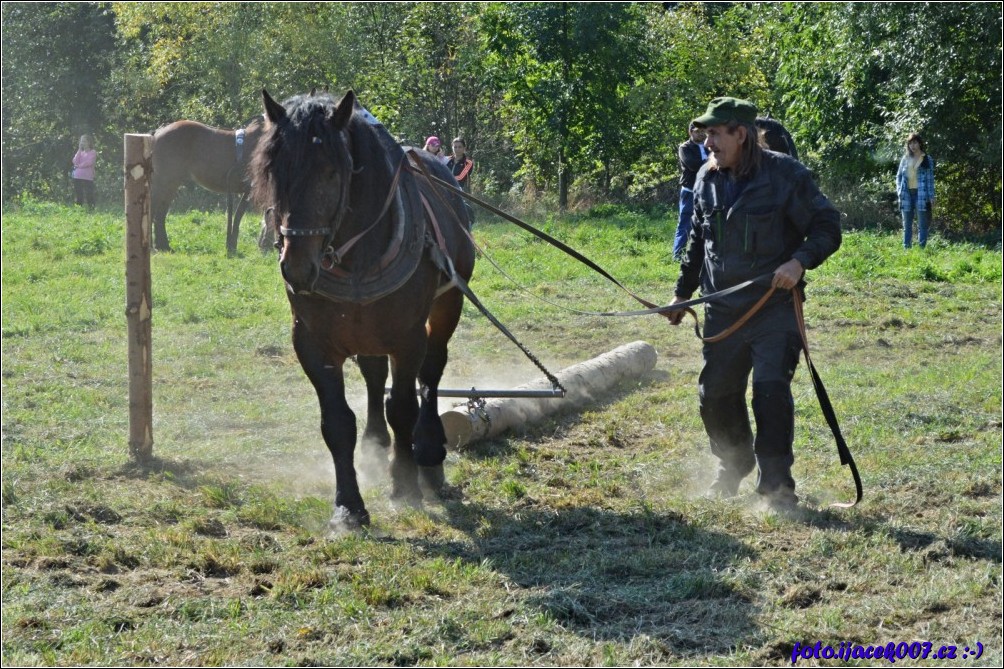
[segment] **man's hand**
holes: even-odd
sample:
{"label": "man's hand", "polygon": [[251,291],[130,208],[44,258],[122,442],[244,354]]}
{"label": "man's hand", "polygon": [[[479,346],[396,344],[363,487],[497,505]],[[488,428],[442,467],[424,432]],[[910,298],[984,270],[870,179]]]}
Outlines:
{"label": "man's hand", "polygon": [[[679,325],[686,311],[682,309],[677,311],[668,312],[667,317],[671,325]],[[670,306],[687,300],[676,295],[670,304]]]}
{"label": "man's hand", "polygon": [[796,259],[792,259],[776,269],[773,276],[772,287],[788,290],[794,288],[800,281],[804,273],[804,268],[800,262]]}

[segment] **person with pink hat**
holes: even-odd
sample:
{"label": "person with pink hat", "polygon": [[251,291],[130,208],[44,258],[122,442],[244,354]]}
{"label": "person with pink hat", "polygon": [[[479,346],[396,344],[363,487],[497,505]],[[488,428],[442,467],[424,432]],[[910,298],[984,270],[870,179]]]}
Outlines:
{"label": "person with pink hat", "polygon": [[437,136],[431,136],[427,138],[424,148],[424,150],[432,154],[445,164],[450,159],[442,151],[441,142]]}

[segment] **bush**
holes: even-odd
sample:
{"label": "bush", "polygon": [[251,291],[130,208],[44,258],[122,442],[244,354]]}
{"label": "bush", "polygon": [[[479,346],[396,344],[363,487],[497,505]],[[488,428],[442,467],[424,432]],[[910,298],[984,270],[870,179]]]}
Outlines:
{"label": "bush", "polygon": [[978,238],[988,236],[1001,237],[1002,203],[1001,175],[987,167],[970,163],[946,163],[936,164],[936,188],[937,198],[932,224],[943,228],[944,233],[952,237]]}
{"label": "bush", "polygon": [[865,228],[894,229],[900,226],[896,193],[888,177],[868,177],[849,183],[821,183],[820,187],[843,216],[842,224],[845,229],[861,229]]}

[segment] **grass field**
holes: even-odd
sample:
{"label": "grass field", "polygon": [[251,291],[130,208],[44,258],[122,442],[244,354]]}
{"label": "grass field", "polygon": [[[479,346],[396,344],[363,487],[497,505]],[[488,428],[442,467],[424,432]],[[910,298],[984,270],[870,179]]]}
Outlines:
{"label": "grass field", "polygon": [[[617,388],[585,412],[565,414],[448,456],[447,477],[457,494],[422,510],[397,510],[387,503],[388,481],[367,471],[364,494],[375,523],[369,532],[328,537],[334,472],[319,433],[316,400],[291,351],[289,312],[273,256],[261,256],[246,230],[237,258],[225,257],[223,213],[174,215],[168,224],[175,252],[153,257],[154,464],[144,469],[129,461],[123,217],[30,202],[3,212],[2,304],[3,386],[3,664],[7,665],[791,665],[793,650],[815,645],[912,643],[917,651],[956,646],[956,658],[928,662],[998,667],[1002,660],[1001,585],[1001,250],[934,240],[926,250],[902,251],[896,233],[848,232],[839,254],[810,275],[807,317],[813,354],[864,478],[865,500],[851,511],[826,507],[853,494],[803,368],[796,376],[796,478],[806,509],[788,518],[760,508],[748,480],[735,501],[702,500],[712,467],[696,407],[701,346],[687,327],[672,328],[659,318],[607,320],[569,313],[529,297],[482,261],[472,284],[481,299],[554,370],[641,338],[657,348],[660,361],[648,376]],[[536,221],[650,299],[668,304],[677,270],[670,258],[671,223],[613,208],[603,213]],[[484,221],[475,229],[479,244],[527,288],[559,303],[590,311],[635,307],[599,278],[508,224]],[[538,373],[483,317],[467,305],[443,386],[506,386],[534,379]],[[363,404],[361,377],[348,373],[353,405]],[[843,661],[799,659],[799,664],[839,665]]]}

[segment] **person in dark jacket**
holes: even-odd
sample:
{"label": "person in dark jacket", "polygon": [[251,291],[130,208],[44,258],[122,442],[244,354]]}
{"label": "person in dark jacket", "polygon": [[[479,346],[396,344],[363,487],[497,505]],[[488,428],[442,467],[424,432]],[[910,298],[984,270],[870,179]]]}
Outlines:
{"label": "person in dark jacket", "polygon": [[703,128],[697,128],[692,121],[688,129],[689,139],[678,147],[678,159],[681,172],[680,181],[679,216],[673,248],[673,256],[677,261],[682,260],[689,234],[693,212],[693,188],[697,172],[707,159],[708,155],[703,143],[705,139],[705,132]]}
{"label": "person in dark jacket", "polygon": [[458,137],[453,140],[452,145],[453,153],[448,160],[446,164],[451,171],[461,187],[462,191],[469,192],[470,188],[470,179],[474,164],[472,159],[466,153],[466,143],[462,138]]}
{"label": "person in dark jacket", "polygon": [[[694,187],[694,223],[672,302],[686,301],[698,288],[706,295],[764,276],[766,280],[707,304],[705,311],[705,336],[712,337],[737,322],[772,286],[778,289],[755,315],[733,334],[716,343],[704,343],[704,366],[699,379],[700,413],[715,456],[719,459],[718,473],[708,493],[729,498],[737,494],[741,480],[758,467],[756,490],[773,508],[790,509],[799,503],[790,469],[793,465],[794,405],[790,386],[802,346],[794,309],[792,290],[804,291],[804,270],[816,268],[841,245],[840,215],[815,184],[808,170],[797,159],[765,149],[755,125],[757,108],[748,101],[725,97],[714,99],[694,124],[707,130],[706,146],[712,155],[697,174]],[[752,410],[757,430],[754,437],[746,404],[746,391],[752,371]],[[678,325],[684,312],[674,312],[671,322]]]}
{"label": "person in dark jacket", "polygon": [[[470,192],[470,184],[474,163],[472,159],[466,154],[466,143],[462,138],[458,137],[453,140],[452,145],[453,153],[447,161],[446,166],[450,169],[461,188],[465,192]],[[464,199],[464,204],[472,226],[475,221],[475,212],[468,201]]]}

